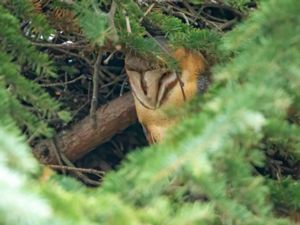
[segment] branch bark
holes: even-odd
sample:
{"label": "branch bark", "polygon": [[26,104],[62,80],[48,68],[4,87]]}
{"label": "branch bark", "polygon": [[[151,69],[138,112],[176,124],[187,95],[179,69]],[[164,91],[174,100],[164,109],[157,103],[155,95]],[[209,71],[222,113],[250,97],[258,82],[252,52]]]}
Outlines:
{"label": "branch bark", "polygon": [[88,116],[75,125],[69,130],[60,132],[55,138],[55,145],[52,139],[43,140],[33,148],[33,153],[40,162],[44,164],[57,164],[58,160],[55,151],[57,146],[58,151],[67,157],[71,161],[75,161],[79,159],[99,145],[109,140],[113,135],[122,130],[135,123],[137,119],[134,102],[131,93],[128,93],[122,96],[99,108],[96,112],[97,117],[96,122],[100,125],[95,128],[93,125],[93,120]]}

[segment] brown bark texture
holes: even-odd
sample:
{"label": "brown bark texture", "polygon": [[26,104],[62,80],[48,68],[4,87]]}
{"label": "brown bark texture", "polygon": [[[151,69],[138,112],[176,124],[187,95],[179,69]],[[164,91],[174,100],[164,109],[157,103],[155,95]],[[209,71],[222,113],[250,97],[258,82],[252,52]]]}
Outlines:
{"label": "brown bark texture", "polygon": [[73,162],[79,159],[99,145],[109,140],[116,133],[123,130],[137,121],[136,111],[132,95],[130,92],[120,97],[97,109],[96,114],[96,126],[95,121],[88,116],[73,126],[70,130],[62,131],[53,139],[43,140],[33,148],[33,153],[40,162],[44,164],[58,164],[58,157],[61,153]]}

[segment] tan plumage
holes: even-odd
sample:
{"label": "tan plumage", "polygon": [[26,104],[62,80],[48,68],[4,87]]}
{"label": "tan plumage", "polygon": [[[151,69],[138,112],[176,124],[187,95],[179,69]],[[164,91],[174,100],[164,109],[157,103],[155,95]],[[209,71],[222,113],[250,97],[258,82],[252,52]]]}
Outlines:
{"label": "tan plumage", "polygon": [[[165,113],[170,108],[180,107],[184,102],[189,100],[198,93],[198,82],[199,76],[205,71],[205,59],[201,54],[187,50],[183,48],[179,48],[172,53],[173,56],[179,64],[181,71],[177,76],[175,71],[171,71],[156,65],[141,58],[130,55],[126,55],[125,64],[126,72],[127,72],[134,97],[138,119],[144,128],[147,138],[150,143],[161,142],[165,136],[168,129],[175,124],[178,119]],[[179,84],[181,80],[182,85]]]}

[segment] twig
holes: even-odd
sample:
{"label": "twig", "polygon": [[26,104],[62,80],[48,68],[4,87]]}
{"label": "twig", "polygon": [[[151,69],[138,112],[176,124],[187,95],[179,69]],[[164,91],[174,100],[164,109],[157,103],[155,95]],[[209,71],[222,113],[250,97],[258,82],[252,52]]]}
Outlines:
{"label": "twig", "polygon": [[100,182],[92,180],[85,175],[81,172],[77,170],[76,169],[76,168],[72,162],[62,153],[61,152],[61,157],[64,163],[69,167],[75,168],[74,170],[70,170],[70,172],[72,172],[80,179],[85,183],[88,184],[98,186],[100,185]]}
{"label": "twig", "polygon": [[48,84],[39,84],[39,86],[44,87],[50,87],[59,86],[63,86],[65,85],[74,83],[79,80],[84,79],[85,79],[85,76],[83,75],[78,76],[80,77],[75,78],[72,80],[65,82],[60,82]]}
{"label": "twig", "polygon": [[146,35],[154,41],[163,51],[164,52],[169,56],[172,57],[172,55],[168,49],[163,46],[160,42],[147,31],[145,31]]}
{"label": "twig", "polygon": [[112,52],[103,62],[103,64],[106,64],[107,65],[113,56],[116,52],[116,50]]}
{"label": "twig", "polygon": [[124,92],[124,89],[126,85],[128,82],[127,78],[126,80],[125,78],[122,83],[119,96],[122,96]]}
{"label": "twig", "polygon": [[119,146],[115,141],[111,140],[111,144],[113,145],[112,151],[120,158],[124,158],[124,153],[123,155],[124,147],[121,142],[120,144],[119,142]]}
{"label": "twig", "polygon": [[64,75],[65,80],[64,85],[64,92],[67,92],[68,88],[67,83],[68,83],[68,79],[67,72],[65,72]]}
{"label": "twig", "polygon": [[[208,3],[204,3],[206,4],[203,4],[202,8],[206,7],[216,7],[222,9],[231,11],[234,14],[239,17],[242,18],[244,17],[244,14],[241,12],[232,7],[222,4]],[[200,9],[202,10],[204,9]]]}
{"label": "twig", "polygon": [[104,97],[107,98],[115,91],[116,85],[111,88],[111,91],[108,92]]}
{"label": "twig", "polygon": [[92,87],[91,89],[92,82],[90,80],[88,83],[88,91],[87,95],[88,99],[87,99],[89,103],[91,101],[90,97],[91,95],[91,91]]}
{"label": "twig", "polygon": [[[63,165],[64,165],[63,163],[62,156],[57,144],[56,138],[54,137],[51,142],[52,146],[53,146],[52,148],[54,152],[54,154],[57,160],[58,164],[62,166]],[[65,176],[66,172],[66,171],[63,169],[62,171]]]}
{"label": "twig", "polygon": [[110,10],[107,15],[108,19],[108,22],[110,26],[110,28],[112,32],[112,40],[115,42],[117,42],[119,38],[117,32],[114,21],[114,17],[116,12],[117,5],[115,1],[113,0],[112,1],[112,2]]}
{"label": "twig", "polygon": [[197,15],[197,13],[189,3],[185,1],[182,2],[185,7],[195,16]]}
{"label": "twig", "polygon": [[[116,78],[116,74],[115,74],[111,72],[102,65],[101,68],[100,72],[99,70],[101,78],[104,80],[106,81],[104,82],[110,82]],[[112,68],[111,66],[110,68]],[[105,85],[104,83],[103,85]]]}
{"label": "twig", "polygon": [[72,167],[68,166],[56,165],[48,165],[50,168],[55,169],[63,170],[74,171],[78,171],[84,173],[93,174],[101,178],[105,173],[104,171],[100,171],[95,169],[81,168]]}
{"label": "twig", "polygon": [[[29,144],[27,145],[31,145],[31,144],[33,141],[38,135],[40,131],[40,128],[38,128],[28,137],[29,138],[25,141]],[[27,133],[28,128],[25,128],[27,129],[23,132],[26,133]]]}
{"label": "twig", "polygon": [[128,33],[132,33],[130,22],[129,17],[126,11],[124,10],[126,25],[127,31]]}
{"label": "twig", "polygon": [[234,20],[231,20],[225,23],[220,26],[221,30],[229,29],[233,27],[233,24],[234,26],[237,22],[237,19],[232,19]]}
{"label": "twig", "polygon": [[93,127],[95,128],[97,127],[96,112],[98,100],[98,90],[99,76],[99,72],[100,66],[102,59],[102,51],[99,51],[98,54],[96,61],[94,65],[93,82],[93,90],[91,103],[90,112],[90,116],[93,121]]}
{"label": "twig", "polygon": [[140,19],[139,22],[141,23],[144,19],[151,11],[155,5],[157,3],[152,3],[150,6],[143,15]]}
{"label": "twig", "polygon": [[101,86],[101,89],[107,87],[108,87],[115,84],[121,80],[125,77],[125,75],[121,75],[116,77],[115,76],[114,80]]}
{"label": "twig", "polygon": [[43,42],[37,42],[31,41],[32,44],[39,47],[57,48],[66,48],[70,49],[72,48],[76,49],[81,48],[86,48],[86,45],[79,45],[82,44],[77,42],[69,43],[65,43],[59,44]]}
{"label": "twig", "polygon": [[85,61],[90,67],[92,64],[88,59],[84,57],[79,54],[74,53],[61,48],[55,48],[55,50],[62,52],[69,55],[73,56],[77,58],[83,59],[83,61]]}
{"label": "twig", "polygon": [[190,25],[189,20],[186,15],[182,12],[180,14],[182,15],[185,20],[186,24],[189,25]]}
{"label": "twig", "polygon": [[[185,11],[184,14],[187,15],[188,15],[194,18],[192,21],[194,23],[196,20],[201,19],[205,24],[205,25],[216,29],[220,32],[222,32],[222,31],[218,25],[211,21],[200,15],[201,14],[201,10],[198,14],[191,6],[189,8],[188,6],[189,4],[185,2],[184,2],[189,11]],[[173,12],[174,15],[182,15],[183,11],[182,8],[180,8],[176,6],[172,5],[173,8],[179,11],[177,12],[179,13]]]}
{"label": "twig", "polygon": [[73,118],[87,105],[89,101],[87,101],[77,109],[76,110],[72,112],[72,116]]}

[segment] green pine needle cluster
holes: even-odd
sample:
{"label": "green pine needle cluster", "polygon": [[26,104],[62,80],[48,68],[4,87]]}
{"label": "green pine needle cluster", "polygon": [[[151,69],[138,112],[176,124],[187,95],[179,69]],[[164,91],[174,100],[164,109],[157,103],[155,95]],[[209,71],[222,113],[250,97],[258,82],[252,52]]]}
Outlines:
{"label": "green pine needle cluster", "polygon": [[53,29],[49,26],[48,22],[45,16],[37,11],[32,3],[35,1],[33,0],[3,0],[5,1],[1,4],[11,9],[12,14],[14,15],[20,20],[28,21],[30,24],[28,31],[30,30],[34,33],[36,37],[42,38],[46,38],[53,33]]}
{"label": "green pine needle cluster", "polygon": [[[18,1],[10,2],[16,11],[9,11],[5,2],[0,4],[0,39],[1,47],[0,58],[1,62],[0,69],[0,85],[1,90],[6,97],[2,100],[8,102],[7,112],[16,122],[20,128],[26,128],[28,135],[38,136],[41,135],[51,136],[51,130],[45,121],[54,117],[66,114],[60,110],[60,104],[54,100],[36,83],[26,78],[22,73],[23,69],[31,71],[37,76],[42,76],[51,77],[55,76],[55,69],[48,55],[37,50],[23,35],[20,29],[20,22],[17,17],[21,15],[34,17],[35,22],[31,21],[34,27],[46,27],[45,21],[39,17],[35,17],[35,14],[27,3],[22,4]],[[45,38],[49,35],[50,29],[40,30]],[[32,115],[32,109],[37,112]],[[39,22],[39,26],[34,25]]]}
{"label": "green pine needle cluster", "polygon": [[[69,178],[54,176],[46,182],[39,181],[38,167],[32,157],[14,125],[16,118],[26,115],[16,110],[27,109],[20,101],[25,102],[40,109],[42,114],[48,115],[60,109],[54,102],[43,96],[41,89],[21,75],[21,65],[28,64],[34,69],[40,67],[43,72],[48,74],[46,67],[51,64],[46,57],[36,61],[33,60],[39,52],[29,46],[17,31],[18,21],[5,7],[0,8],[0,23],[5,20],[12,26],[0,31],[1,50],[0,57],[0,96],[4,105],[0,107],[0,155],[0,191],[2,195],[0,202],[0,223],[6,225],[49,224],[110,224],[114,225],[127,224],[151,224],[155,225],[168,224],[172,225],[191,224],[216,225],[214,224],[277,225],[293,224],[286,218],[280,218],[276,213],[278,208],[294,211],[300,210],[299,199],[300,194],[299,181],[293,177],[285,177],[280,179],[260,174],[258,168],[266,167],[266,151],[268,147],[276,145],[281,154],[287,154],[291,160],[299,160],[300,126],[288,120],[291,111],[299,113],[300,67],[299,11],[300,4],[299,0],[265,0],[260,3],[260,7],[235,29],[222,38],[209,31],[198,31],[187,27],[177,20],[160,14],[152,14],[150,18],[158,23],[174,45],[182,45],[186,39],[192,41],[185,46],[199,50],[216,49],[215,54],[219,51],[228,56],[227,62],[213,69],[214,81],[206,95],[193,101],[194,107],[198,112],[191,113],[184,121],[171,131],[164,143],[134,152],[127,159],[117,171],[109,173],[105,178],[102,186],[97,189],[88,189]],[[144,32],[137,19],[132,19],[132,34],[120,32],[120,38],[135,50],[139,45],[144,52],[142,37]],[[116,17],[116,23],[119,31],[126,29],[120,13],[127,7],[137,10],[132,1],[116,1],[120,8]],[[20,45],[7,37],[15,34],[26,46]],[[135,42],[130,42],[132,35],[136,34]],[[86,24],[90,17],[83,17]],[[229,1],[238,3],[243,1]],[[194,39],[200,40],[196,44]],[[148,48],[155,48],[153,44]]]}
{"label": "green pine needle cluster", "polygon": [[253,2],[252,0],[224,0],[224,3],[230,6],[234,7],[238,9],[242,9],[241,10],[245,9],[246,4]]}
{"label": "green pine needle cluster", "polygon": [[220,35],[214,31],[205,29],[201,29],[193,28],[189,25],[185,24],[179,19],[171,16],[167,16],[163,14],[159,13],[151,13],[150,18],[154,25],[156,23],[165,34],[166,38],[170,41],[170,43],[177,47],[179,46],[198,51],[200,51],[208,56],[213,56],[217,54],[217,47],[219,43],[220,39]]}

